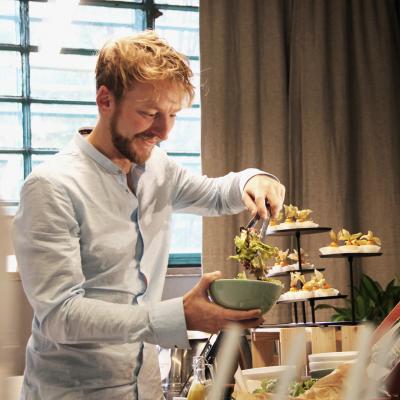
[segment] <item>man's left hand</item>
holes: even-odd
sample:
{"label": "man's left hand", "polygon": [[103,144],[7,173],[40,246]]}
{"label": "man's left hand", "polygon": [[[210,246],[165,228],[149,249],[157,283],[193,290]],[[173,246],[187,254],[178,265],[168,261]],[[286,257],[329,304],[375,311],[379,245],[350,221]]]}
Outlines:
{"label": "man's left hand", "polygon": [[280,210],[282,209],[285,195],[285,187],[275,179],[267,175],[255,175],[245,185],[242,198],[248,210],[254,215],[258,212],[258,213],[262,219],[266,219],[268,216],[266,205],[268,202],[272,218],[277,218]]}

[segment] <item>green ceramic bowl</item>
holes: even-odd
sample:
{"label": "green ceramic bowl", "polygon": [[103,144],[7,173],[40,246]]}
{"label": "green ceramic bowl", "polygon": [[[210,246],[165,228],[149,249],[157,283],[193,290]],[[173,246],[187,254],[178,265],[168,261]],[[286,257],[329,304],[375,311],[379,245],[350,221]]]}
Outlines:
{"label": "green ceramic bowl", "polygon": [[262,313],[266,313],[277,301],[282,291],[282,287],[273,283],[255,280],[233,279],[219,279],[211,283],[209,291],[211,297],[214,302],[226,308],[241,310],[261,309]]}

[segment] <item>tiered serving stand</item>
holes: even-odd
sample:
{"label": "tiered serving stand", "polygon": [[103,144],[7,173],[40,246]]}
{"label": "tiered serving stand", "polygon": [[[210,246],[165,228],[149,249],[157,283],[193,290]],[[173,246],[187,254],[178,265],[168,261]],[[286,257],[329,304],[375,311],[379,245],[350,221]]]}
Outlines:
{"label": "tiered serving stand", "polygon": [[[311,326],[344,325],[354,325],[358,323],[355,313],[354,283],[353,274],[353,258],[379,256],[383,253],[334,253],[336,254],[320,255],[321,258],[347,258],[349,270],[351,307],[352,315],[352,321],[322,322],[317,322],[315,316],[315,303],[321,300],[326,301],[326,300],[346,298],[348,295],[339,294],[335,296],[331,296],[315,297],[306,299],[288,300],[277,301],[277,304],[285,304],[289,303],[293,304],[294,323],[298,326]],[[267,232],[267,236],[295,236],[298,255],[298,271],[302,273],[309,273],[314,271],[314,269],[306,268],[302,268],[301,251],[301,236],[305,234],[315,234],[330,231],[331,227],[312,227],[308,228],[302,228],[284,229]],[[311,322],[307,322],[306,313],[306,303],[310,305],[311,318]],[[294,271],[289,271],[278,273],[268,275],[272,277],[288,275]],[[302,322],[299,322],[298,309],[297,307],[300,302],[302,317]],[[293,326],[293,324],[278,324],[273,327],[286,327]],[[325,268],[315,268],[321,271]]]}

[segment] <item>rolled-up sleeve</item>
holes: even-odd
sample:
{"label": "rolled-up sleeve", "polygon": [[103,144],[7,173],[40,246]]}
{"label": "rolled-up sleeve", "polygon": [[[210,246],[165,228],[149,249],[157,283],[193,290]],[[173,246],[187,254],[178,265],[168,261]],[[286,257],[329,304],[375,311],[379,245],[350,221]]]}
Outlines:
{"label": "rolled-up sleeve", "polygon": [[[177,299],[173,302],[160,302],[153,305],[142,305],[117,304],[85,297],[84,283],[85,277],[82,271],[80,252],[80,231],[73,205],[64,189],[46,178],[34,176],[26,181],[21,192],[20,207],[13,224],[13,240],[23,285],[28,299],[33,308],[41,333],[52,341],[65,344],[71,344],[89,342],[106,342],[119,343],[143,341],[167,347],[171,346],[188,347],[182,299]],[[176,321],[169,324],[165,321]]]}
{"label": "rolled-up sleeve", "polygon": [[173,171],[171,174],[174,178],[173,180],[175,197],[173,201],[175,212],[188,213],[192,213],[204,216],[211,216],[235,214],[244,210],[245,208],[242,198],[244,188],[249,179],[257,175],[266,175],[278,180],[275,176],[255,168],[246,169],[240,172],[231,172],[224,176],[216,178],[211,178],[194,174],[171,161]]}

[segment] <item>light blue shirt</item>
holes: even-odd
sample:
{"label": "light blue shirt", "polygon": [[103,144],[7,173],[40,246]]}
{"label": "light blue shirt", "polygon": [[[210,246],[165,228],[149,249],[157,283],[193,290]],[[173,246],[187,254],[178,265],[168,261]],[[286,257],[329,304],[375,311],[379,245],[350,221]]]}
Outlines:
{"label": "light blue shirt", "polygon": [[[248,179],[262,171],[251,169],[217,178],[193,175],[176,163],[159,148],[154,148],[151,156],[144,166],[134,166],[128,175],[84,139],[78,133],[68,147],[35,169],[25,181],[21,194],[20,206],[15,218],[13,237],[17,260],[24,288],[34,312],[31,337],[27,347],[27,359],[22,398],[35,400],[86,399],[136,399],[138,375],[143,361],[143,343],[157,344],[163,347],[189,347],[182,298],[160,301],[166,273],[170,238],[170,221],[172,212],[187,212],[208,216],[238,213],[244,209],[241,197],[243,188]],[[133,192],[129,189],[127,179],[132,179]]]}

